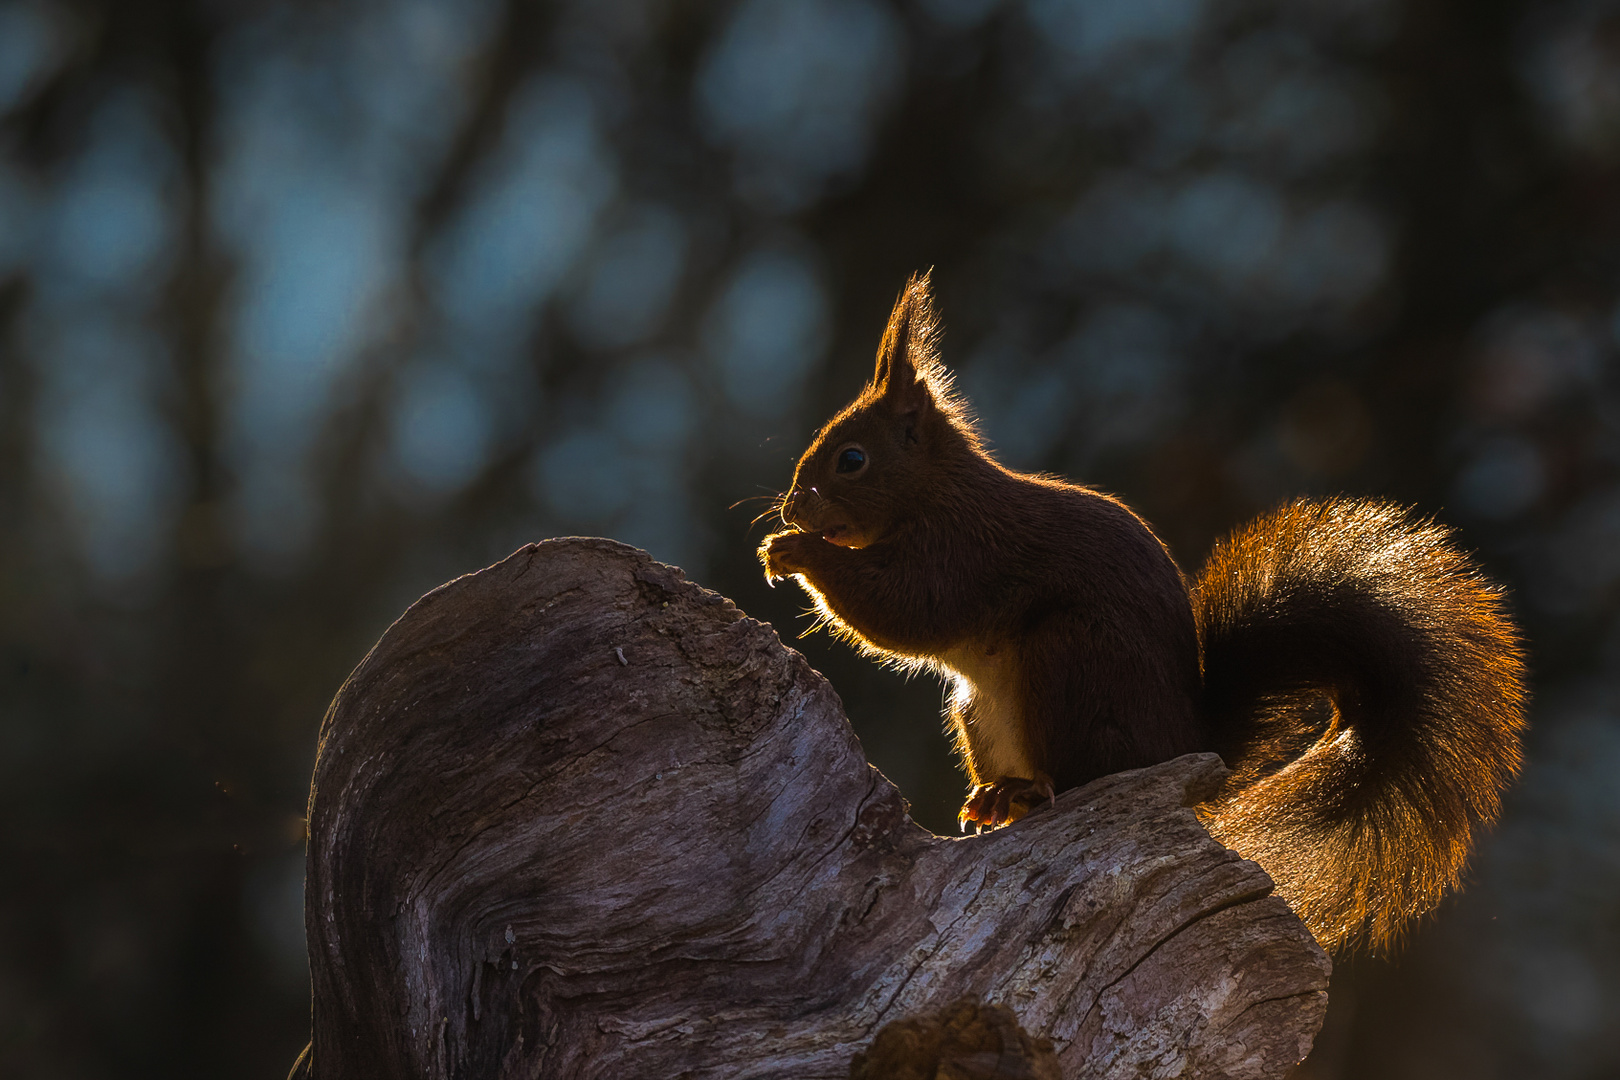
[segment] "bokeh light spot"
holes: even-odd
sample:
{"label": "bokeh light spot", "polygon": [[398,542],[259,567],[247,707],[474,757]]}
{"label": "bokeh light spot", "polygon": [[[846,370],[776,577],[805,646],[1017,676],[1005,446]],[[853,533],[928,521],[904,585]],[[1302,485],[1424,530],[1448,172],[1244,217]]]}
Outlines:
{"label": "bokeh light spot", "polygon": [[709,317],[704,341],[716,364],[727,399],[745,413],[760,417],[776,416],[798,401],[805,378],[825,348],[830,310],[817,275],[807,258],[790,248],[767,248],[753,252],[739,263]]}

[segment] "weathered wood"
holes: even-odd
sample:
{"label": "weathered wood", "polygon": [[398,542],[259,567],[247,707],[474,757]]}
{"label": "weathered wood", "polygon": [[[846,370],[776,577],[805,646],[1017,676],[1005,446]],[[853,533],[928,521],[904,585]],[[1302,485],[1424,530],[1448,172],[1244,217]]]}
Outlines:
{"label": "weathered wood", "polygon": [[851,1066],[850,1080],[1062,1080],[1061,1068],[1050,1039],[1032,1037],[1020,1027],[1009,1007],[963,998],[938,1011],[891,1022],[879,1030],[869,1049],[856,1054]]}
{"label": "weathered wood", "polygon": [[867,763],[831,687],[765,625],[636,550],[602,540],[558,540],[525,547],[501,563],[430,592],[391,627],[342,688],[323,725],[311,799],[307,916],[314,993],[313,1042],[297,1072],[324,1080],[360,1077],[543,1077],[842,1078],[881,1025],[967,997],[1009,1005],[1030,1034],[1051,1038],[1068,1077],[1281,1077],[1307,1051],[1324,1009],[1329,962],[1257,868],[1211,841],[1188,807],[1211,792],[1222,771],[1218,759],[1202,754],[1095,782],[1007,829],[975,838],[938,838],[912,822],[896,789]]}

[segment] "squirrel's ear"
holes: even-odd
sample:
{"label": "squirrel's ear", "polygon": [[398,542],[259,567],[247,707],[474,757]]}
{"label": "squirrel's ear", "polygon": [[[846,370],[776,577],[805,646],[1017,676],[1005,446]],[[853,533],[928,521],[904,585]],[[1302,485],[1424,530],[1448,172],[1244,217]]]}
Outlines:
{"label": "squirrel's ear", "polygon": [[926,375],[936,366],[938,327],[930,296],[930,273],[912,276],[896,302],[877,354],[876,367],[872,384],[877,393],[898,415],[919,414],[935,404]]}

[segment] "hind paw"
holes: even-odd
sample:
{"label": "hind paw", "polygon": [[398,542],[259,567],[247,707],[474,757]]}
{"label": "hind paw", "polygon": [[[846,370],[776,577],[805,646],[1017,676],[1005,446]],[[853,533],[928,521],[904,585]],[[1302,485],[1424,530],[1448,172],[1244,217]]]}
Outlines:
{"label": "hind paw", "polygon": [[1052,801],[1055,796],[1051,779],[1041,772],[1033,779],[1006,777],[973,787],[959,814],[959,826],[965,833],[971,823],[977,832],[1007,825],[1021,818],[1043,803]]}

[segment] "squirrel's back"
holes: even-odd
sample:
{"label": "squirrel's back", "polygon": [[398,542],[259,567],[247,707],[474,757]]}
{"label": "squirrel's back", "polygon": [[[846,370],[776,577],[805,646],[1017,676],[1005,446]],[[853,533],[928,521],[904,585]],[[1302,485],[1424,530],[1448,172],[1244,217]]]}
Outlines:
{"label": "squirrel's back", "polygon": [[1411,919],[1429,910],[1460,875],[1475,828],[1496,818],[1502,789],[1517,771],[1525,694],[1521,641],[1497,590],[1451,542],[1448,531],[1386,503],[1339,499],[1296,502],[1241,529],[1215,549],[1196,582],[1194,607],[1204,651],[1204,711],[1217,750],[1234,770],[1223,794],[1201,810],[1216,838],[1264,866],[1319,940],[1330,948],[1348,943],[1391,944]]}

